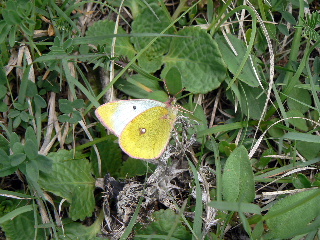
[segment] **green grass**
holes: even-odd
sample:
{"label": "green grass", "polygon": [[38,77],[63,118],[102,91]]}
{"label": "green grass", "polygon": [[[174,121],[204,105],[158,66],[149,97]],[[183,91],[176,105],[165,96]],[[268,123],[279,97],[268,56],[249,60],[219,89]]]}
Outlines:
{"label": "green grass", "polygon": [[[175,2],[127,0],[104,3],[97,1],[64,1],[42,0],[33,1],[8,0],[0,2],[0,196],[0,224],[3,235],[10,239],[200,239],[226,239],[246,236],[252,239],[319,239],[320,215],[320,177],[318,173],[320,157],[319,117],[320,107],[319,95],[320,65],[319,51],[320,41],[319,27],[320,18],[318,1],[253,1],[243,6],[243,1],[221,1]],[[176,95],[180,111],[169,144],[160,159],[147,161],[130,158],[121,150],[115,136],[108,132],[96,118],[94,110],[105,102],[135,98],[166,101],[170,95]]]}

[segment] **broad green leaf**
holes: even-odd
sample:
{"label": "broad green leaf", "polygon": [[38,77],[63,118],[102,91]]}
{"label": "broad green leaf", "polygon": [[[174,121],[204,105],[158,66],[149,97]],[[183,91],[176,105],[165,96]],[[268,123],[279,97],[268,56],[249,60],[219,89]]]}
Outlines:
{"label": "broad green leaf", "polygon": [[16,11],[12,11],[7,9],[3,9],[2,14],[3,17],[6,22],[11,25],[19,25],[22,21],[22,19],[21,19]]}
{"label": "broad green leaf", "polygon": [[78,122],[82,120],[82,117],[80,112],[78,111],[73,111],[70,118],[69,118],[68,122],[72,124],[76,124]]}
{"label": "broad green leaf", "polygon": [[[87,29],[86,36],[89,37],[94,37],[114,34],[115,29],[116,27],[115,22],[107,20],[103,20],[101,21],[95,22],[92,26]],[[136,52],[135,51],[132,45],[129,40],[129,37],[117,37],[116,42],[115,53],[118,57],[118,55],[123,55],[129,58],[129,59],[133,58]],[[94,41],[93,40],[91,44],[98,45],[104,45],[104,43],[107,47],[106,52],[110,53],[111,51],[112,42],[112,38],[105,38],[102,42],[99,38],[99,40]],[[117,34],[126,34],[126,33],[121,27],[117,27]]]}
{"label": "broad green leaf", "polygon": [[[233,51],[222,35],[216,38],[220,50],[222,54],[222,58],[227,65],[228,69],[231,73],[236,74],[240,65],[243,60],[243,58],[247,49],[243,41],[234,36],[230,34],[226,34],[235,51]],[[250,86],[255,87],[259,86],[259,83],[255,74],[253,70],[252,65],[250,61],[250,56],[240,74],[238,77],[239,79]],[[253,63],[256,66],[256,59],[252,55]]]}
{"label": "broad green leaf", "polygon": [[11,166],[17,166],[21,164],[21,163],[25,161],[26,157],[26,154],[22,153],[18,153],[10,155],[10,158]]}
{"label": "broad green leaf", "polygon": [[152,172],[152,170],[155,170],[155,165],[151,164],[145,165],[147,164],[143,161],[138,159],[129,158],[128,160],[124,162],[123,166],[120,168],[120,172],[119,177],[122,178],[126,179],[127,178],[132,178],[132,177],[144,175],[149,172]]}
{"label": "broad green leaf", "polygon": [[267,239],[288,239],[294,236],[310,232],[315,230],[320,227],[320,220],[319,222],[320,210],[319,206],[320,198],[320,189],[314,189],[312,190],[306,191],[285,197],[272,206],[268,213],[264,217],[269,228],[269,232],[266,236]]}
{"label": "broad green leaf", "polygon": [[1,32],[0,37],[0,43],[2,43],[7,40],[7,36],[10,31],[12,27],[12,25],[8,24],[4,21],[1,21],[1,23],[5,23]]}
{"label": "broad green leaf", "polygon": [[181,75],[178,69],[179,68],[174,67],[169,70],[164,78],[165,80],[165,84],[168,89],[168,92],[173,96],[178,97],[177,95],[179,92],[181,96],[181,92],[183,88],[182,83]]}
{"label": "broad green leaf", "polygon": [[240,88],[239,89],[241,96],[240,102],[241,108],[241,112],[247,116],[251,119],[261,119],[264,106],[267,98],[262,89],[260,88],[253,87],[249,86],[246,84],[242,84]]}
{"label": "broad green leaf", "polygon": [[163,60],[165,65],[161,75],[163,79],[166,76],[170,69],[174,67],[178,69],[181,75],[183,88],[184,86],[187,90],[193,93],[206,93],[219,87],[221,83],[226,77],[226,68],[223,62],[220,52],[216,43],[209,34],[205,31],[197,27],[187,27],[177,33],[180,36],[187,36],[182,38],[173,38],[170,47],[168,54],[164,56]]}
{"label": "broad green leaf", "polygon": [[7,88],[5,86],[1,86],[0,84],[0,99],[4,99],[3,98],[8,92]]}
{"label": "broad green leaf", "polygon": [[[34,208],[30,205],[28,205],[23,207],[18,208],[10,213],[3,217],[3,218],[7,216],[8,216],[8,221],[1,223],[1,227],[4,232],[5,232],[7,240],[8,239],[22,240],[31,239],[46,239],[45,230],[46,229],[39,228],[35,229],[35,214],[32,210]],[[37,223],[41,222],[40,218]],[[9,218],[9,214],[13,215]],[[34,234],[37,233],[37,235]],[[2,217],[0,220],[1,221]]]}
{"label": "broad green leaf", "polygon": [[36,84],[30,80],[28,80],[26,92],[26,96],[31,97],[33,97],[38,94],[38,92]]}
{"label": "broad green leaf", "polygon": [[312,186],[311,182],[307,176],[303,174],[299,173],[301,174],[297,174],[297,176],[293,177],[292,182],[295,188],[311,188]]}
{"label": "broad green leaf", "polygon": [[13,121],[13,125],[12,123],[13,128],[16,128],[20,125],[21,121],[21,119],[19,115],[18,117],[16,117]]}
{"label": "broad green leaf", "polygon": [[29,121],[30,117],[30,116],[27,112],[23,111],[22,111],[19,116],[22,121],[27,122]]}
{"label": "broad green leaf", "polygon": [[74,222],[64,224],[64,231],[61,231],[60,236],[59,234],[60,239],[69,239],[86,240],[91,239],[89,240],[99,239],[103,239],[96,236],[101,233],[101,225],[102,223],[99,217],[92,225],[88,226],[83,225],[82,223]]}
{"label": "broad green leaf", "polygon": [[83,99],[77,99],[73,101],[72,104],[73,108],[79,109],[84,107],[85,106],[84,101]]}
{"label": "broad green leaf", "polygon": [[70,118],[70,116],[66,114],[62,114],[64,115],[60,115],[58,118],[59,121],[62,122],[69,122]]}
{"label": "broad green leaf", "polygon": [[153,219],[154,221],[148,225],[146,227],[137,229],[135,239],[140,240],[145,239],[145,238],[141,236],[141,237],[138,235],[151,235],[149,234],[156,235],[162,235],[162,237],[166,236],[173,230],[172,234],[170,239],[182,239],[187,240],[192,239],[192,235],[191,234],[182,223],[183,222],[179,221],[180,217],[179,215],[175,214],[173,210],[169,209],[165,210],[161,210],[153,213]]}
{"label": "broad green leaf", "polygon": [[9,154],[10,146],[9,147],[9,142],[1,133],[0,138],[0,149],[4,150],[7,154]]}
{"label": "broad green leaf", "polygon": [[286,25],[282,24],[280,24],[276,27],[278,27],[279,31],[283,34],[287,36],[289,36],[289,34],[290,34],[288,29]]}
{"label": "broad green leaf", "polygon": [[[99,143],[97,145],[100,155],[101,159],[102,171],[102,176],[103,176],[108,173],[109,173],[113,176],[117,175],[119,171],[122,164],[122,152],[117,142],[117,138],[113,135],[109,135],[108,137],[107,135],[107,140]],[[92,151],[91,154],[91,159],[95,175],[99,177],[98,168],[98,162],[97,157],[94,151]]]}
{"label": "broad green leaf", "polygon": [[62,113],[64,113],[68,114],[72,112],[73,110],[72,104],[71,101],[70,101],[66,99],[59,99],[59,107]]}
{"label": "broad green leaf", "polygon": [[10,164],[10,160],[8,155],[1,147],[0,149],[0,163],[2,166],[6,166]]}
{"label": "broad green leaf", "polygon": [[300,154],[308,160],[311,160],[317,157],[320,151],[320,143],[311,142],[309,141],[299,141],[299,139],[296,143],[297,150],[298,150]]}
{"label": "broad green leaf", "polygon": [[12,149],[13,153],[24,153],[24,145],[23,145],[19,142],[18,142],[14,143],[14,144],[11,149]]}
{"label": "broad green leaf", "polygon": [[14,166],[10,167],[5,167],[0,169],[0,177],[3,177],[8,176],[14,173],[18,168],[19,167],[15,167]]}
{"label": "broad green leaf", "polygon": [[225,200],[231,202],[252,202],[255,196],[255,191],[254,184],[253,173],[250,161],[248,155],[248,153],[244,146],[240,146],[233,151],[228,158],[224,167],[222,178],[222,183],[223,195]]}
{"label": "broad green leaf", "polygon": [[27,176],[27,177],[31,179],[32,181],[37,182],[39,178],[39,168],[37,162],[34,160],[29,160],[31,161],[27,161],[25,165],[26,165],[26,171],[24,172]]}
{"label": "broad green leaf", "polygon": [[126,80],[122,78],[118,80],[115,84],[116,87],[123,92],[135,98],[148,98],[148,95],[150,91],[152,92],[158,90],[162,90],[159,84],[159,82],[152,79],[146,77],[140,74],[136,74],[131,76]]}
{"label": "broad green leaf", "polygon": [[0,112],[7,112],[9,108],[8,105],[0,100]]}
{"label": "broad green leaf", "polygon": [[36,159],[35,159],[37,162],[39,170],[45,173],[50,173],[52,171],[52,167],[53,163],[51,159],[50,158],[43,155],[38,155]]}
{"label": "broad green leaf", "polygon": [[293,90],[289,92],[287,102],[288,106],[290,110],[296,110],[302,113],[303,114],[309,111],[312,101],[310,93],[308,90],[300,88],[293,88]]}
{"label": "broad green leaf", "polygon": [[37,146],[35,142],[32,141],[34,140],[28,139],[27,139],[25,144],[24,147],[24,151],[29,159],[31,160],[35,159],[38,155],[38,151]]}
{"label": "broad green leaf", "polygon": [[25,139],[29,139],[30,140],[35,144],[36,144],[36,147],[38,151],[38,147],[36,134],[34,130],[30,125],[29,127],[27,127],[25,135]]}
{"label": "broad green leaf", "polygon": [[95,202],[93,194],[95,186],[95,180],[92,176],[91,166],[87,159],[83,158],[77,159],[73,159],[73,151],[61,150],[50,154],[47,156],[53,160],[53,168],[51,172],[45,174],[41,172],[40,173],[39,185],[46,190],[66,199],[70,204],[70,215],[73,220],[81,219],[82,220],[86,217],[91,216],[95,206]]}
{"label": "broad green leaf", "polygon": [[[171,22],[170,16],[167,10],[157,4],[150,4],[149,6],[145,7],[141,13],[135,19],[132,24],[132,33],[161,33]],[[140,56],[138,60],[139,66],[148,72],[154,72],[160,68],[162,64],[162,56],[168,52],[171,40],[171,37],[159,37],[151,46],[151,47]],[[134,45],[135,49],[138,51],[142,50],[154,37],[142,37],[132,37],[131,40]],[[174,28],[172,27],[164,34],[174,34]]]}
{"label": "broad green leaf", "polygon": [[[288,119],[288,122],[294,126],[295,127],[303,131],[308,131],[308,127],[305,119],[304,118],[303,120],[304,116],[300,111],[296,110],[290,110],[286,113],[288,118],[291,118],[292,119]],[[295,117],[293,118],[290,117]]]}
{"label": "broad green leaf", "polygon": [[286,11],[282,11],[281,13],[283,18],[288,22],[292,24],[292,25],[296,25],[297,24],[296,20],[291,13],[290,13]]}
{"label": "broad green leaf", "polygon": [[34,98],[35,105],[40,108],[46,108],[47,106],[47,104],[45,100],[39,95],[35,95]]}

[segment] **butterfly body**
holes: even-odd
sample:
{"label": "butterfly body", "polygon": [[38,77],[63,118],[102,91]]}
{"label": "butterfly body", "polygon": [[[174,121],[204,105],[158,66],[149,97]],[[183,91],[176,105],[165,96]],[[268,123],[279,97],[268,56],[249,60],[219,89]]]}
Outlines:
{"label": "butterfly body", "polygon": [[119,137],[120,146],[130,157],[141,159],[154,159],[159,158],[165,149],[170,137],[173,126],[176,120],[178,109],[171,103],[175,100],[172,99],[165,103],[159,101],[146,99],[137,99],[135,100],[122,100],[104,104],[97,108],[95,114],[103,125]]}

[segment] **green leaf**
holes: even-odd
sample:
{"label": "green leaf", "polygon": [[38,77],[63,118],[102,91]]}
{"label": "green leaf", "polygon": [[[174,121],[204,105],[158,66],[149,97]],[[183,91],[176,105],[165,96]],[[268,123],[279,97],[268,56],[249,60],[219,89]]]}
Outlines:
{"label": "green leaf", "polygon": [[168,92],[173,96],[178,97],[177,95],[179,92],[181,96],[181,92],[183,88],[182,83],[181,75],[178,69],[179,68],[174,67],[169,70],[164,78],[165,84],[168,89]]}
{"label": "green leaf", "polygon": [[[217,41],[219,48],[222,53],[222,57],[224,61],[227,65],[228,69],[231,73],[236,74],[245,55],[247,48],[243,41],[234,36],[230,34],[227,34],[228,39],[234,48],[235,52],[234,52],[223,36],[217,37]],[[245,83],[252,87],[256,87],[259,86],[259,83],[253,69],[249,57],[243,68],[238,78]],[[257,59],[252,55],[253,63],[256,66]]]}
{"label": "green leaf", "polygon": [[[113,135],[108,135],[106,141],[97,144],[101,159],[102,171],[102,176],[110,172],[113,176],[117,175],[122,165],[122,151],[119,146],[117,142],[117,138]],[[98,168],[98,162],[97,157],[94,151],[92,151],[91,154],[91,159],[95,175],[99,177]]]}
{"label": "green leaf", "polygon": [[10,158],[11,166],[17,166],[21,164],[21,163],[25,161],[26,157],[26,154],[22,153],[18,153],[10,155]]}
{"label": "green leaf", "polygon": [[[241,111],[241,112],[247,116],[251,119],[260,119],[262,116],[264,106],[267,98],[262,89],[249,86],[246,84],[241,84],[242,88],[240,87],[239,89],[241,97],[240,101]],[[254,102],[256,104],[251,104]]]}
{"label": "green leaf", "polygon": [[119,178],[124,178],[124,179],[128,178],[132,178],[132,177],[144,175],[147,173],[155,170],[155,165],[151,164],[146,165],[144,161],[137,159],[129,158],[127,161],[126,160],[120,170]]}
{"label": "green leaf", "polygon": [[[161,33],[167,26],[171,24],[171,20],[168,11],[164,8],[157,4],[149,4],[149,6],[146,6],[133,22],[132,25],[132,33]],[[160,68],[162,64],[162,56],[168,52],[171,40],[171,38],[167,37],[159,37],[151,46],[148,50],[143,53],[138,60],[139,66],[148,72],[154,72]],[[154,38],[152,37],[144,37],[132,37],[131,40],[136,50],[139,51],[146,47],[149,42]],[[166,31],[165,34],[174,34],[174,28],[172,27]]]}
{"label": "green leaf", "polygon": [[83,108],[85,106],[84,101],[83,99],[77,99],[72,102],[72,107],[78,109]]}
{"label": "green leaf", "polygon": [[286,25],[282,24],[280,24],[276,27],[278,27],[279,31],[283,34],[287,36],[289,35],[289,31]]}
{"label": "green leaf", "polygon": [[159,84],[159,82],[146,77],[140,74],[136,74],[131,76],[126,80],[122,78],[119,79],[115,84],[116,87],[123,92],[135,98],[139,98],[143,99],[144,98],[148,98],[149,91],[151,91],[162,90]]}
{"label": "green leaf", "polygon": [[10,164],[10,159],[7,153],[1,148],[0,149],[0,161],[1,165],[6,166]]}
{"label": "green leaf", "polygon": [[30,115],[27,113],[28,112],[22,111],[19,116],[22,121],[26,122],[30,121],[29,120]]}
{"label": "green leaf", "polygon": [[69,123],[74,124],[75,124],[82,120],[82,116],[80,112],[78,111],[73,111],[71,115],[71,117],[68,121]]}
{"label": "green leaf", "polygon": [[36,144],[36,147],[38,151],[38,147],[36,134],[34,130],[30,125],[29,127],[27,127],[25,135],[25,139],[29,139],[30,140],[35,144]]}
{"label": "green leaf", "polygon": [[27,108],[29,107],[27,102],[22,103],[16,102],[14,102],[13,105],[15,109],[22,111],[29,109]]}
{"label": "green leaf", "polygon": [[36,107],[41,108],[45,108],[47,107],[47,103],[46,102],[41,96],[37,94],[37,95],[34,96],[34,100]]}
{"label": "green leaf", "polygon": [[5,222],[10,221],[15,218],[21,214],[34,210],[32,205],[25,205],[27,206],[20,207],[12,211],[4,216],[0,218],[0,224],[3,224]]}
{"label": "green leaf", "polygon": [[23,146],[20,142],[16,142],[12,147],[13,154],[14,153],[24,153],[24,144]]}
{"label": "green leaf", "polygon": [[66,199],[70,204],[70,215],[73,221],[78,219],[82,220],[87,217],[91,216],[94,210],[95,202],[93,193],[95,188],[95,180],[92,176],[91,166],[88,160],[84,158],[76,159],[73,158],[74,151],[61,150],[50,154],[47,156],[53,160],[53,168],[51,172],[46,174],[40,172],[39,184],[46,190]]}
{"label": "green leaf", "polygon": [[2,14],[3,17],[6,22],[11,25],[19,25],[22,21],[22,19],[21,19],[16,11],[12,11],[7,9],[3,9]]}
{"label": "green leaf", "polygon": [[17,192],[5,190],[0,190],[1,197],[2,196],[10,196],[14,198],[14,197],[21,198],[28,198],[32,199],[36,198],[30,195]]}
{"label": "green leaf", "polygon": [[8,105],[1,101],[0,102],[0,112],[7,112],[9,108]]}
{"label": "green leaf", "polygon": [[182,85],[189,91],[193,93],[206,93],[219,87],[221,83],[226,77],[226,68],[223,62],[220,52],[216,43],[209,34],[205,31],[197,27],[187,27],[177,33],[180,36],[188,36],[182,38],[178,37],[172,39],[172,40],[168,54],[164,56],[163,60],[165,65],[161,75],[163,79],[165,77],[171,68],[176,67],[180,72],[182,80]]}
{"label": "green leaf", "polygon": [[47,157],[43,155],[38,155],[36,159],[35,159],[38,165],[39,170],[45,173],[50,173],[52,170],[53,163],[51,158]]}
{"label": "green leaf", "polygon": [[304,118],[303,120],[304,116],[300,111],[296,110],[290,110],[286,113],[288,118],[293,117],[295,118],[288,119],[288,122],[291,124],[295,127],[303,131],[308,131],[308,127],[305,119]]}
{"label": "green leaf", "polygon": [[313,231],[317,230],[320,226],[319,215],[320,217],[320,210],[319,206],[320,198],[320,189],[314,189],[312,190],[306,191],[285,197],[272,206],[268,213],[264,217],[269,228],[269,233],[265,236],[269,239],[286,239]]}
{"label": "green leaf", "polygon": [[14,173],[18,168],[19,167],[7,167],[0,169],[0,177],[3,177],[8,176]]}
{"label": "green leaf", "polygon": [[0,149],[4,150],[8,155],[9,153],[10,147],[9,142],[1,133],[0,138]]}
{"label": "green leaf", "polygon": [[312,185],[309,179],[305,175],[300,173],[301,174],[299,174],[295,177],[292,179],[293,184],[295,187],[296,188],[311,188],[312,186]]}
{"label": "green leaf", "polygon": [[5,23],[7,22],[2,21],[0,22],[5,24],[4,25],[0,35],[0,43],[3,43],[6,39],[7,41],[7,36],[9,33],[12,27],[12,25]]}
{"label": "green leaf", "polygon": [[24,151],[26,154],[29,160],[33,160],[34,159],[38,156],[38,148],[36,144],[36,143],[32,142],[34,141],[30,139],[27,139],[25,144],[24,147]]}
{"label": "green leaf", "polygon": [[293,88],[288,94],[289,98],[287,99],[287,103],[290,110],[296,110],[302,113],[303,114],[309,111],[312,101],[310,93],[308,90],[300,88]]}
{"label": "green leaf", "polygon": [[20,111],[16,110],[14,110],[10,111],[10,113],[8,115],[9,118],[14,118],[20,115]]}
{"label": "green leaf", "polygon": [[[297,149],[301,155],[307,159],[307,160],[311,160],[317,157],[320,152],[320,143],[318,143],[307,141],[301,141],[297,140],[296,145]],[[309,140],[311,140],[310,137]],[[313,134],[312,136],[314,136]]]}
{"label": "green leaf", "polygon": [[59,99],[59,108],[62,113],[64,113],[68,114],[72,112],[73,110],[73,109],[71,101],[70,101],[66,99]]}
{"label": "green leaf", "polygon": [[101,240],[103,239],[96,236],[101,233],[101,225],[102,223],[100,219],[97,219],[93,224],[89,226],[89,227],[82,224],[83,223],[74,222],[68,223],[63,225],[63,230],[65,230],[60,232],[59,239],[66,239],[89,240],[87,239],[94,240]]}
{"label": "green leaf", "polygon": [[292,25],[296,25],[297,24],[296,20],[291,13],[290,13],[286,11],[282,11],[281,13],[283,18],[288,22],[292,24]]}
{"label": "green leaf", "polygon": [[[29,205],[22,207],[18,208],[10,213],[3,217],[6,217],[7,221],[3,222],[1,220],[3,219],[0,218],[2,230],[5,232],[7,239],[23,240],[30,239],[46,239],[45,229],[39,228],[35,229],[36,222],[35,221],[35,214],[33,211],[33,206]],[[37,223],[41,222],[40,218]]]}
{"label": "green leaf", "polygon": [[223,195],[225,200],[231,202],[252,202],[255,196],[255,192],[254,183],[253,173],[250,161],[248,155],[248,153],[244,146],[240,146],[232,152],[228,158],[224,167],[222,178],[222,183]]}
{"label": "green leaf", "polygon": [[5,86],[1,86],[0,84],[1,88],[0,86],[0,99],[2,99],[7,93],[8,92],[6,87]]}
{"label": "green leaf", "polygon": [[290,132],[283,135],[283,138],[294,140],[298,140],[307,142],[320,144],[320,136],[316,135],[309,134],[307,133]]}
{"label": "green leaf", "polygon": [[31,160],[26,162],[26,170],[25,175],[26,173],[27,177],[31,179],[32,181],[37,182],[39,178],[39,168],[37,162],[35,160]]}
{"label": "green leaf", "polygon": [[58,119],[61,123],[62,122],[69,122],[69,121],[71,117],[69,115],[65,114],[61,115],[58,117]]}
{"label": "green leaf", "polygon": [[144,228],[140,228],[136,230],[136,234],[135,239],[140,240],[145,239],[145,237],[138,235],[162,235],[161,239],[166,239],[165,236],[168,236],[169,233],[172,232],[169,239],[180,239],[187,240],[192,239],[192,235],[191,234],[181,222],[180,217],[179,215],[175,214],[173,210],[169,209],[165,210],[161,210],[153,213],[153,220],[155,221],[148,225]]}
{"label": "green leaf", "polygon": [[[115,26],[115,22],[108,20],[101,20],[103,21],[98,21],[94,23],[91,27],[89,27],[86,33],[87,38],[88,37],[96,37],[108,35],[112,35],[114,34]],[[130,42],[129,37],[117,37],[116,42],[115,53],[118,55],[123,55],[129,58],[130,59],[134,57],[136,52]],[[109,53],[111,52],[112,40],[111,36],[110,38],[105,37],[102,41],[101,38],[95,38],[98,40],[95,40],[91,41],[91,44],[98,45],[106,45],[106,52]],[[121,27],[117,27],[118,32],[116,33],[120,34],[127,35],[127,34]]]}
{"label": "green leaf", "polygon": [[33,82],[29,80],[28,80],[26,92],[26,96],[31,97],[33,97],[38,94],[38,90],[36,84]]}

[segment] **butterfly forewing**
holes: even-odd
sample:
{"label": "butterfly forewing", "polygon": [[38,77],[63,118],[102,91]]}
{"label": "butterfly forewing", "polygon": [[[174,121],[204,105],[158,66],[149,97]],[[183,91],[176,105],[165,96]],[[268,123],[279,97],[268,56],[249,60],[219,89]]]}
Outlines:
{"label": "butterfly forewing", "polygon": [[129,122],[130,122],[140,114],[149,109],[157,106],[166,107],[165,103],[153,100],[143,99],[139,99],[137,100],[123,100],[107,103],[102,105],[96,109],[95,113],[98,118],[103,125],[113,132],[116,136],[120,136],[123,130]]}

